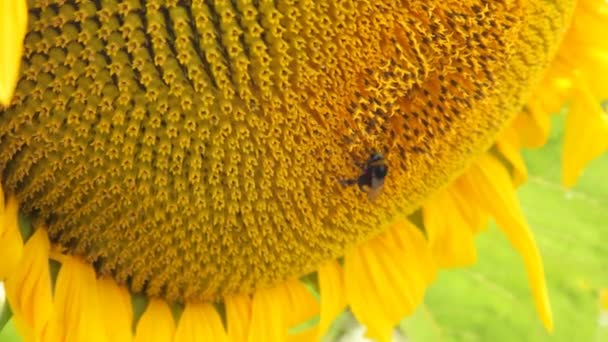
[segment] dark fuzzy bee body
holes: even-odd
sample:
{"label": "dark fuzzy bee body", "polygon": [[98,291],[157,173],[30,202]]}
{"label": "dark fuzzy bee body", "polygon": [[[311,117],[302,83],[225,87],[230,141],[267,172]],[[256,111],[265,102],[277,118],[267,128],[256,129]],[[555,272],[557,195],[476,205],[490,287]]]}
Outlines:
{"label": "dark fuzzy bee body", "polygon": [[384,184],[384,180],[388,172],[388,166],[386,165],[384,157],[378,153],[372,153],[370,157],[362,167],[362,174],[355,179],[340,180],[341,184],[345,186],[349,186],[357,184],[361,190],[367,193],[370,200],[374,200],[380,193]]}

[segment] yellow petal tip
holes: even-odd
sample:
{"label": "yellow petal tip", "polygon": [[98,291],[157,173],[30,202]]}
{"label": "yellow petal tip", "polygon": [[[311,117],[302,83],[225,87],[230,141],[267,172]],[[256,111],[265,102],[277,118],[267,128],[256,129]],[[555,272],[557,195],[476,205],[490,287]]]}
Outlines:
{"label": "yellow petal tip", "polygon": [[27,24],[27,5],[25,0],[20,0],[16,1],[2,1],[0,4],[0,105],[8,106],[13,95],[18,78],[22,52],[23,48],[23,40],[26,32]]}

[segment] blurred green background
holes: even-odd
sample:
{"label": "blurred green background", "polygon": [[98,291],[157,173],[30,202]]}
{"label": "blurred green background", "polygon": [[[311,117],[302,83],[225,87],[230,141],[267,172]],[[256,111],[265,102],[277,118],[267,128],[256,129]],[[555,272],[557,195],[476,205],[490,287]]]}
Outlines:
{"label": "blurred green background", "polygon": [[[561,185],[561,156],[565,114],[553,116],[551,136],[543,148],[523,152],[529,171],[529,179],[518,191],[522,208],[534,233],[544,262],[549,294],[553,310],[555,329],[551,335],[547,334],[536,312],[521,257],[510,247],[505,235],[492,222],[488,230],[477,236],[478,262],[471,267],[442,271],[427,293],[424,303],[415,314],[403,321],[399,328],[410,342],[512,341],[575,341],[608,342],[608,326],[599,326],[599,289],[608,287],[608,153],[590,163],[573,189],[565,190]],[[344,315],[337,320],[326,341],[368,341],[360,338],[347,337],[353,329],[360,329],[350,315]]]}
{"label": "blurred green background", "polygon": [[508,241],[495,225],[477,237],[478,261],[473,267],[440,272],[437,280],[428,292],[424,306],[412,317],[401,325],[413,341],[608,341],[608,326],[599,327],[599,289],[608,287],[608,153],[592,162],[585,170],[576,187],[567,191],[560,186],[562,138],[565,114],[553,117],[551,138],[543,148],[523,152],[529,171],[529,180],[518,192],[522,208],[534,233],[544,261],[546,278],[554,316],[555,329],[551,337],[546,333],[536,313],[521,258],[509,246]]}
{"label": "blurred green background", "polygon": [[[414,315],[403,322],[400,328],[412,342],[426,341],[608,341],[608,326],[600,327],[598,297],[599,289],[608,287],[608,154],[592,162],[586,169],[575,188],[567,191],[560,186],[562,138],[565,115],[558,115],[553,118],[552,134],[544,148],[524,152],[529,171],[529,181],[518,190],[521,205],[534,233],[545,263],[545,270],[554,317],[555,330],[551,336],[546,333],[536,313],[522,261],[496,226],[492,224],[488,230],[477,237],[478,263],[472,267],[439,272],[437,280],[428,291],[425,302]],[[343,316],[336,321],[326,340],[346,340],[343,336],[348,330],[356,328],[349,316]],[[0,342],[19,342],[13,325],[9,322],[0,334]]]}

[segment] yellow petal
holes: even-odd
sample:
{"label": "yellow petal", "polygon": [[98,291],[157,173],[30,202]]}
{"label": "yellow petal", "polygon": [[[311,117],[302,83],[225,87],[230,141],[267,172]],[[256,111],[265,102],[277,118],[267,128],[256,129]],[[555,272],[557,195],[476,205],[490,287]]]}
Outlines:
{"label": "yellow petal", "polygon": [[47,234],[44,229],[37,229],[24,246],[24,255],[15,271],[5,280],[5,286],[7,298],[12,308],[16,325],[21,335],[25,341],[36,341],[40,339],[44,329],[51,316],[53,309],[51,279],[49,269],[49,252],[50,246]]}
{"label": "yellow petal", "polygon": [[107,278],[102,278],[97,281],[97,286],[99,298],[100,311],[106,333],[107,341],[113,341],[128,342],[132,340],[132,333],[133,311],[129,294],[126,288],[118,286],[114,280]]}
{"label": "yellow petal", "polygon": [[470,198],[477,198],[477,190],[467,182],[462,180],[466,177],[459,177],[448,189],[453,200],[457,207],[458,207],[463,219],[467,222],[467,226],[471,228],[474,234],[476,234],[483,230],[487,227],[489,216],[485,210],[484,210],[476,203],[471,202]]}
{"label": "yellow petal", "polygon": [[203,341],[228,342],[228,337],[222,323],[220,316],[212,305],[207,303],[187,303],[181,317],[175,333],[175,342],[192,342]]}
{"label": "yellow petal", "polygon": [[585,37],[580,38],[593,41],[600,46],[608,48],[608,43],[605,39],[604,33],[608,32],[608,27],[606,27],[606,20],[608,20],[608,3],[602,0],[580,0],[576,12],[580,17],[575,17],[574,24],[580,25],[583,29],[587,23],[592,28],[587,32],[589,35]]}
{"label": "yellow petal", "polygon": [[278,285],[277,287],[268,289],[261,289],[257,290],[253,298],[251,323],[248,338],[248,342],[256,342],[260,341],[271,342],[281,342],[286,339],[288,328],[286,316],[286,312],[289,308],[289,301],[285,289]]}
{"label": "yellow petal", "polygon": [[321,302],[320,307],[320,320],[318,330],[319,338],[325,334],[335,319],[344,309],[346,305],[346,301],[344,283],[344,278],[343,271],[337,261],[330,261],[318,269],[318,278],[320,290],[320,298]]}
{"label": "yellow petal", "polygon": [[520,150],[521,147],[517,133],[512,127],[507,127],[502,133],[496,142],[497,149],[506,160],[510,164],[512,168],[511,172],[514,184],[518,186],[525,182],[527,178],[527,169],[524,161],[521,155]]}
{"label": "yellow petal", "polygon": [[144,313],[137,324],[134,342],[163,342],[172,341],[174,336],[175,326],[174,319],[169,307],[165,301],[158,299],[151,299]]}
{"label": "yellow petal", "polygon": [[[608,99],[608,83],[604,77],[597,77],[594,75],[608,75],[608,47],[604,50],[594,49],[590,49],[589,64],[592,69],[589,73],[591,75],[587,79],[588,84],[594,98],[599,99]],[[605,28],[607,20],[604,23],[604,35],[608,34],[608,29]],[[608,18],[604,19],[608,20]]]}
{"label": "yellow petal", "polygon": [[563,151],[562,181],[565,187],[569,187],[573,186],[587,163],[601,154],[608,149],[608,115],[602,110],[599,99],[594,98],[589,91],[582,90],[578,90],[567,115]]}
{"label": "yellow petal", "polygon": [[[264,289],[256,291],[253,301],[251,322],[248,341],[281,341],[297,339],[308,336],[316,336],[316,329],[314,335],[309,329],[299,334],[287,336],[288,328],[304,323],[319,314],[319,303],[306,287],[298,279],[293,279],[271,289]],[[242,302],[240,311],[238,303],[227,302],[228,329],[231,337],[238,334],[232,332],[230,317],[246,316],[246,306]]]}
{"label": "yellow petal", "polygon": [[446,190],[435,195],[425,203],[422,210],[424,223],[430,242],[431,249],[438,266],[444,268],[462,266],[468,265],[474,263],[476,259],[476,249],[474,244],[473,233],[475,227],[470,227],[467,221],[461,213],[458,206],[450,192]]}
{"label": "yellow petal", "polygon": [[286,312],[286,320],[287,326],[291,328],[309,320],[319,315],[320,308],[317,300],[307,288],[297,279],[293,279],[285,282],[282,286],[283,286],[287,294],[288,302],[287,308],[290,308]]}
{"label": "yellow petal", "polygon": [[6,106],[10,103],[18,78],[23,47],[23,42],[27,27],[27,0],[4,0],[0,2],[0,103]]}
{"label": "yellow petal", "polygon": [[605,311],[608,310],[608,289],[603,289],[601,290],[600,291],[600,298],[599,296],[600,302],[600,309]]}
{"label": "yellow petal", "polygon": [[550,117],[551,111],[547,108],[541,106],[538,100],[532,99],[521,113],[516,116],[512,124],[519,137],[522,146],[530,148],[537,148],[545,144],[549,135],[550,127]]}
{"label": "yellow petal", "polygon": [[[17,268],[21,259],[23,251],[23,242],[18,224],[18,204],[15,198],[11,197],[8,201],[6,207],[0,208],[0,238],[0,268],[0,280],[4,279]],[[0,191],[0,196],[5,196]]]}
{"label": "yellow petal", "polygon": [[287,338],[286,342],[306,342],[321,341],[320,337],[319,336],[319,331],[318,326],[314,326],[310,328],[300,332],[296,334],[291,334],[287,336]]}
{"label": "yellow petal", "polygon": [[485,155],[471,168],[467,175],[467,181],[475,185],[479,191],[476,200],[478,204],[482,206],[492,215],[515,248],[523,258],[527,271],[530,284],[534,295],[536,307],[540,317],[548,331],[552,331],[553,327],[552,314],[546,286],[542,260],[533,236],[521,212],[513,186],[507,171],[497,159],[489,155]]}
{"label": "yellow petal", "polygon": [[426,289],[429,283],[435,276],[435,266],[426,240],[418,228],[405,219],[396,219],[389,229],[383,233],[346,254],[345,259],[345,284],[347,300],[356,318],[368,328],[367,335],[380,341],[391,341],[392,331],[394,327],[399,321],[412,312],[421,302]]}
{"label": "yellow petal", "polygon": [[247,335],[248,335],[251,318],[251,299],[245,295],[240,295],[238,296],[229,296],[225,298],[226,316],[228,334],[230,341],[240,342],[247,341]]}
{"label": "yellow petal", "polygon": [[47,337],[47,341],[88,341],[93,342],[106,341],[102,326],[95,272],[92,266],[75,257],[65,255],[61,260],[61,267],[56,280],[54,296],[54,314],[51,321]]}

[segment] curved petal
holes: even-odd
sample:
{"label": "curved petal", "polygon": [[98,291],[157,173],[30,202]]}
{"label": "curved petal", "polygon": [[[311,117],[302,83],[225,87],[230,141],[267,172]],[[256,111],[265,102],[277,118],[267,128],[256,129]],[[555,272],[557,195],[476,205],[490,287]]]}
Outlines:
{"label": "curved petal", "polygon": [[24,246],[24,256],[17,268],[5,281],[5,286],[7,298],[13,312],[16,325],[24,340],[38,340],[42,337],[44,329],[51,317],[53,311],[52,288],[51,279],[48,265],[50,245],[46,230],[42,229],[37,229]]}
{"label": "curved petal", "polygon": [[540,104],[538,99],[532,99],[526,106],[521,113],[516,116],[512,124],[520,139],[522,146],[530,148],[538,148],[545,144],[548,138],[550,129],[550,109],[544,107]]}
{"label": "curved petal", "polygon": [[179,321],[175,334],[174,342],[188,342],[207,341],[228,342],[228,337],[222,323],[220,316],[212,305],[207,303],[187,303]]}
{"label": "curved petal", "polygon": [[567,187],[573,186],[587,163],[606,151],[608,148],[608,114],[603,111],[599,99],[593,97],[590,91],[586,90],[577,90],[577,99],[573,101],[567,115],[563,151],[563,184]]}
{"label": "curved petal", "polygon": [[319,338],[325,334],[335,319],[346,307],[346,302],[343,270],[337,261],[331,261],[319,268],[318,273],[320,292],[320,298],[321,302],[320,307],[320,320],[318,330]]}
{"label": "curved petal", "polygon": [[13,0],[9,1],[0,1],[0,104],[6,106],[10,103],[18,78],[23,47],[23,42],[27,27],[27,0]]}
{"label": "curved petal", "polygon": [[600,309],[604,311],[608,311],[608,288],[606,289],[601,289],[600,292],[600,298],[599,296],[600,302]]}
{"label": "curved petal", "polygon": [[9,198],[5,208],[3,201],[4,194],[0,192],[2,199],[0,217],[0,246],[3,246],[0,249],[0,280],[5,279],[16,269],[20,262],[23,252],[23,241],[18,224],[18,204],[16,198],[13,197]]}
{"label": "curved petal", "polygon": [[102,326],[95,272],[92,266],[75,257],[64,255],[61,259],[61,266],[56,280],[54,296],[54,311],[46,337],[47,341],[90,341],[94,342],[105,341],[105,335]]}
{"label": "curved petal", "polygon": [[513,186],[508,172],[498,160],[489,155],[484,155],[471,168],[466,177],[467,181],[475,185],[478,191],[476,201],[481,206],[485,208],[495,219],[514,247],[522,257],[524,261],[535,300],[536,307],[540,317],[548,331],[553,331],[553,322],[551,309],[546,286],[542,260],[533,236],[521,212]]}
{"label": "curved petal", "polygon": [[133,311],[129,294],[127,289],[118,285],[114,280],[107,278],[100,278],[97,283],[100,309],[106,334],[107,341],[112,341],[129,342],[133,339],[132,334]]}
{"label": "curved petal", "polygon": [[448,188],[448,192],[450,192],[452,198],[463,218],[467,224],[472,230],[474,234],[476,234],[487,228],[489,217],[488,213],[476,203],[470,200],[472,198],[476,198],[477,190],[466,181],[466,177],[461,176]]}
{"label": "curved petal", "polygon": [[134,342],[163,342],[172,341],[174,337],[175,325],[173,316],[169,307],[165,301],[158,299],[151,299],[144,313],[137,324],[135,335]]}
{"label": "curved petal", "polygon": [[608,34],[608,2],[601,0],[581,0],[576,8],[573,21],[570,29],[565,38],[561,54],[570,62],[571,66],[576,66],[576,71],[577,75],[585,75],[586,77],[583,84],[587,85],[593,97],[600,100],[608,98],[608,84],[604,75],[608,75],[608,41],[605,39]]}
{"label": "curved petal", "polygon": [[286,312],[286,321],[288,328],[298,325],[311,319],[318,315],[320,310],[319,302],[317,300],[309,290],[298,279],[293,279],[287,281],[282,285],[287,293],[287,298],[289,302],[287,306],[288,310]]}
{"label": "curved petal", "polygon": [[252,309],[252,315],[248,338],[249,342],[265,341],[270,342],[283,342],[286,338],[288,329],[286,313],[289,303],[285,289],[280,286],[274,288],[257,290],[253,298]]}
{"label": "curved petal", "polygon": [[521,155],[520,150],[521,147],[517,133],[512,127],[507,127],[496,142],[496,146],[501,155],[505,158],[512,168],[511,173],[515,186],[519,186],[527,180],[527,169],[524,161]]}
{"label": "curved petal", "polygon": [[424,223],[425,228],[429,237],[430,246],[438,266],[444,268],[462,266],[468,265],[474,263],[476,259],[476,249],[474,243],[473,234],[475,227],[470,227],[460,211],[451,193],[446,190],[444,190],[425,203],[422,210]]}
{"label": "curved petal", "polygon": [[368,328],[368,336],[383,341],[391,341],[393,327],[403,318],[414,310],[421,302],[428,284],[434,278],[436,269],[428,244],[420,229],[405,219],[397,219],[386,232],[364,243],[345,255],[345,283],[347,300],[356,318]]}
{"label": "curved petal", "polygon": [[228,335],[231,341],[238,342],[247,341],[247,335],[248,335],[251,318],[252,303],[250,297],[245,295],[239,295],[237,296],[229,296],[224,299],[226,310],[226,315]]}

